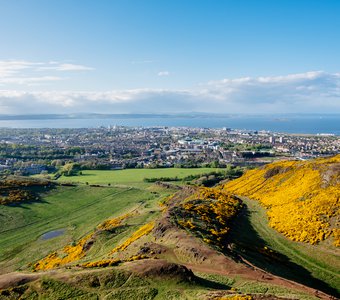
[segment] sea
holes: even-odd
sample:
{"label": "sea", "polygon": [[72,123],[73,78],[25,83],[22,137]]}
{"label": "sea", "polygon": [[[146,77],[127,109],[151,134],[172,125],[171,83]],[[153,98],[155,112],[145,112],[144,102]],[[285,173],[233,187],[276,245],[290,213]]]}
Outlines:
{"label": "sea", "polygon": [[79,117],[68,117],[49,118],[47,117],[35,119],[27,118],[29,119],[0,119],[0,127],[15,128],[89,128],[115,126],[148,127],[160,126],[175,127],[217,128],[227,128],[243,130],[254,130],[259,131],[263,130],[272,132],[285,133],[310,134],[332,134],[340,136],[340,114],[310,114],[306,115],[163,115],[154,115],[116,115],[105,116]]}

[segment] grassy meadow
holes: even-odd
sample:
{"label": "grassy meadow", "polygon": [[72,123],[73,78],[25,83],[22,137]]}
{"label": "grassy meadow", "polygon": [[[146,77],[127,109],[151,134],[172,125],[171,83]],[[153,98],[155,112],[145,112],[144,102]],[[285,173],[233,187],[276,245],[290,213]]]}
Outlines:
{"label": "grassy meadow", "polygon": [[[194,169],[179,169],[169,168],[167,169],[134,169],[111,171],[83,171],[83,175],[66,177],[61,177],[57,182],[76,182],[81,184],[74,186],[59,186],[43,194],[41,201],[35,202],[0,206],[0,242],[0,273],[27,268],[28,264],[33,262],[53,251],[78,240],[93,230],[99,224],[109,218],[115,217],[139,209],[139,218],[134,218],[128,229],[114,239],[118,241],[126,234],[132,232],[149,217],[147,211],[152,210],[157,213],[152,215],[154,219],[160,209],[158,205],[159,201],[174,192],[170,189],[165,189],[143,181],[144,178],[159,177],[174,177],[183,178],[189,175],[201,174],[221,170],[208,168]],[[41,238],[42,235],[55,230],[64,230],[63,234],[53,238],[45,240]],[[91,252],[103,253],[113,245],[108,245],[102,249]],[[98,238],[105,244],[105,237]],[[85,185],[86,181],[90,185]]]}
{"label": "grassy meadow", "polygon": [[151,184],[144,182],[144,178],[177,177],[180,179],[190,175],[195,175],[221,171],[226,170],[222,168],[159,168],[157,169],[135,169],[113,170],[86,170],[82,171],[82,175],[74,176],[63,176],[58,179],[58,181],[75,182],[83,183],[109,185],[107,184],[116,185],[121,185],[141,187],[145,187]]}
{"label": "grassy meadow", "polygon": [[[40,258],[57,249],[78,240],[90,232],[100,223],[106,219],[120,215],[137,209],[141,211],[158,207],[158,201],[170,192],[157,189],[157,192],[150,190],[144,190],[133,188],[99,187],[81,186],[69,187],[61,186],[43,196],[43,201],[9,206],[0,206],[0,242],[0,273],[20,269],[25,269],[29,263],[33,262]],[[65,229],[64,233],[57,237],[46,240],[41,239],[42,234],[59,229]],[[143,223],[144,214],[141,214],[139,222]]]}

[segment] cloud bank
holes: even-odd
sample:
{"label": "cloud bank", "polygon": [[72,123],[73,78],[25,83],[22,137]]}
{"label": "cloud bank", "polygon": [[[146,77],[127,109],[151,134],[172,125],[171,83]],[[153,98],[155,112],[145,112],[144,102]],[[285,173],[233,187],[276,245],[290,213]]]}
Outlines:
{"label": "cloud bank", "polygon": [[[317,71],[291,75],[271,77],[259,77],[255,78],[249,77],[212,81],[196,87],[184,90],[152,89],[136,89],[115,91],[81,92],[68,91],[30,92],[0,89],[0,114],[57,113],[74,113],[78,112],[113,113],[170,113],[195,111],[204,112],[231,113],[279,113],[298,112],[302,113],[325,112],[340,113],[340,73],[329,73],[321,71]],[[0,78],[8,80],[19,68],[38,68],[47,66],[22,64],[18,63],[9,68],[0,68]],[[56,69],[63,68],[61,64],[55,64]],[[47,78],[44,80],[58,80],[55,78]],[[73,69],[69,65],[63,69]]]}

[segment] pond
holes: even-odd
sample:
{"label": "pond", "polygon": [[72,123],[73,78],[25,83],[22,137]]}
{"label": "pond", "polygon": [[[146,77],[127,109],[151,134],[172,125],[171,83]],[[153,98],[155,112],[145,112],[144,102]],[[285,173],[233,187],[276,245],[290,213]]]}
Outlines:
{"label": "pond", "polygon": [[46,240],[54,238],[59,236],[63,234],[64,234],[65,230],[66,229],[58,229],[60,230],[55,230],[44,233],[41,237],[42,240]]}

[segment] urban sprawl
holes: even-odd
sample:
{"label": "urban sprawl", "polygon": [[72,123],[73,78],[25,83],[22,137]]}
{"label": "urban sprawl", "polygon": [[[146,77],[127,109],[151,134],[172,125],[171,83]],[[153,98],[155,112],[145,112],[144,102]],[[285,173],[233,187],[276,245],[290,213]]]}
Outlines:
{"label": "urban sprawl", "polygon": [[203,128],[171,127],[135,127],[111,126],[107,127],[74,129],[22,129],[0,128],[0,173],[5,174],[27,175],[53,173],[67,164],[77,164],[80,169],[115,169],[138,168],[183,167],[224,167],[228,165],[239,166],[257,166],[283,159],[302,160],[323,156],[329,156],[339,153],[340,145],[340,137],[329,134],[308,135],[277,133],[265,131],[237,130],[226,128],[219,129]]}

